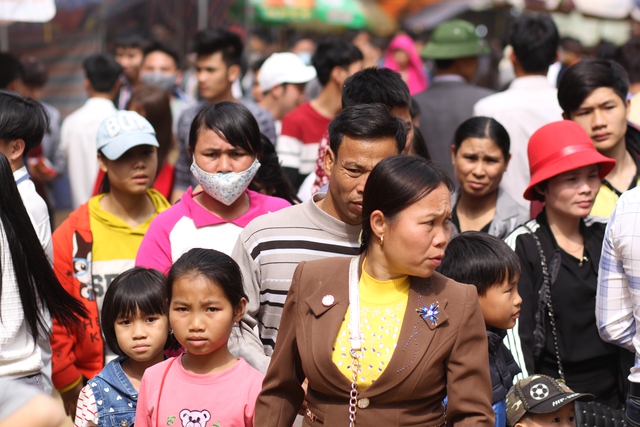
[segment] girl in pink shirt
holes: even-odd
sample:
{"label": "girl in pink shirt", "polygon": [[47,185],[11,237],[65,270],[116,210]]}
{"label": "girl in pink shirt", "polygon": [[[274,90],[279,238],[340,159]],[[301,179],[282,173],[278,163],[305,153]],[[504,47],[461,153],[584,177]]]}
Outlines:
{"label": "girl in pink shirt", "polygon": [[183,346],[185,353],[154,366],[145,372],[141,384],[135,421],[136,427],[159,426],[186,427],[214,427],[253,426],[254,406],[262,385],[263,375],[240,358],[235,358],[226,347],[234,324],[242,319],[247,301],[243,288],[241,272],[237,264],[228,256],[215,250],[195,248],[182,255],[170,269],[167,284],[167,296],[169,304],[169,319],[175,338]]}

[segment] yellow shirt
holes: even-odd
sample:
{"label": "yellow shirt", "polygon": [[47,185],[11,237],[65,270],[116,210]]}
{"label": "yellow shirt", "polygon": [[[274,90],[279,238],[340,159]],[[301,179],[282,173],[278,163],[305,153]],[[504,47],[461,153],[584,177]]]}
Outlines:
{"label": "yellow shirt", "polygon": [[[359,389],[364,390],[379,378],[390,360],[396,347],[408,301],[410,282],[408,276],[388,281],[378,281],[366,273],[363,268],[359,283],[360,299],[360,316],[361,328],[364,338],[362,353],[363,357],[360,359],[361,371],[358,376],[357,383]],[[350,308],[348,308],[333,346],[332,359],[334,363],[347,379],[352,380],[352,358],[350,354],[349,329]]]}
{"label": "yellow shirt", "polygon": [[[590,215],[593,216],[604,217],[609,218],[612,214],[616,204],[619,198],[618,194],[617,194],[606,185],[602,183],[599,191],[594,202]],[[638,179],[636,185],[640,185],[640,179]]]}

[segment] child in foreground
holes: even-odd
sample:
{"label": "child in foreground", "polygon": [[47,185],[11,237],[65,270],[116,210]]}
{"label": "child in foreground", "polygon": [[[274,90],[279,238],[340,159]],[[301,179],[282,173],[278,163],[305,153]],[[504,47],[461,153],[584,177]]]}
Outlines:
{"label": "child in foreground", "polygon": [[594,396],[590,394],[573,392],[565,383],[544,375],[532,375],[516,383],[509,391],[507,397],[507,418],[510,426],[515,427],[575,427],[575,412],[574,401],[594,401]]}
{"label": "child in foreground", "polygon": [[119,357],[106,365],[101,372],[87,383],[81,391],[76,408],[75,427],[91,427],[132,426],[135,420],[136,407],[141,379],[146,369],[164,360],[164,350],[167,346],[169,334],[168,309],[164,295],[165,277],[156,270],[137,267],[124,272],[114,279],[106,293],[102,309],[102,328],[106,343]]}
{"label": "child in foreground", "polygon": [[236,262],[223,253],[210,249],[195,248],[180,257],[170,269],[165,292],[169,303],[169,320],[175,337],[185,350],[184,354],[161,363],[147,370],[142,380],[135,422],[136,427],[159,426],[253,426],[255,402],[262,386],[263,375],[240,358],[235,358],[229,351],[227,345],[234,324],[242,319],[247,301],[243,288],[241,272]]}
{"label": "child in foreground", "polygon": [[495,411],[495,427],[506,427],[506,402],[505,398],[515,376],[521,371],[510,352],[502,342],[507,330],[514,327],[518,318],[522,300],[516,289],[520,275],[520,264],[517,255],[500,239],[483,232],[468,231],[460,234],[449,243],[441,265],[437,270],[444,275],[456,281],[476,286],[480,305],[486,325],[489,348],[489,361],[493,392],[492,404]]}

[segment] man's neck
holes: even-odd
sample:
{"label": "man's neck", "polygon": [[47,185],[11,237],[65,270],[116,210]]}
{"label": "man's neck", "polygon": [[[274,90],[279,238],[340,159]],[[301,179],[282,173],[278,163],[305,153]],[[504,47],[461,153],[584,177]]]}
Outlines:
{"label": "man's neck", "polygon": [[230,102],[237,102],[237,100],[233,95],[231,89],[230,87],[229,89],[211,98],[207,99],[208,104],[215,104],[221,102],[229,101]]}
{"label": "man's neck", "polygon": [[342,110],[341,91],[333,82],[329,82],[323,89],[317,98],[311,101],[311,105],[316,112],[327,118],[332,119]]}
{"label": "man's neck", "polygon": [[108,93],[103,93],[99,92],[89,91],[88,94],[90,98],[95,98],[106,99],[110,101],[113,101],[113,97],[112,94]]}

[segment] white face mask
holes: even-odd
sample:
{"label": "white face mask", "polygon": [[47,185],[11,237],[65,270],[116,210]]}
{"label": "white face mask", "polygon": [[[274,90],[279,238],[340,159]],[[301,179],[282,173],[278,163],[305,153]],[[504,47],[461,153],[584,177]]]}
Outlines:
{"label": "white face mask", "polygon": [[203,189],[204,192],[213,198],[228,206],[232,204],[244,193],[259,169],[260,163],[256,158],[250,167],[246,170],[242,172],[210,173],[205,171],[198,167],[194,159],[190,169],[196,179]]}

